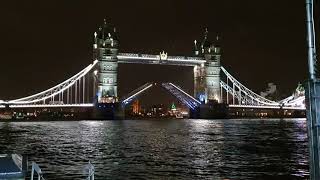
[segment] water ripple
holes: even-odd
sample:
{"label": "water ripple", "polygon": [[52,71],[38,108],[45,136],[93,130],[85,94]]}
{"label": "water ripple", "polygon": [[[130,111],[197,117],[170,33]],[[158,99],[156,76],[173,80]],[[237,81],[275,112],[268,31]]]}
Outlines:
{"label": "water ripple", "polygon": [[307,179],[309,175],[308,168],[308,147],[305,119],[270,120],[253,119],[251,120],[160,120],[156,121],[140,120],[110,121],[85,121],[63,122],[0,122],[0,153],[19,153],[27,155],[30,161],[35,161],[39,163],[45,174],[45,179],[83,179],[85,176],[83,168],[89,160],[96,166],[96,179],[274,179]]}

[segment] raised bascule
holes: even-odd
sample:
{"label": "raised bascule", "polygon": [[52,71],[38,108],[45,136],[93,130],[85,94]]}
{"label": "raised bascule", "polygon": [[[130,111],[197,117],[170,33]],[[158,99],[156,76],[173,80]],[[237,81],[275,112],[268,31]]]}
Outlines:
{"label": "raised bascule", "polygon": [[72,77],[61,83],[45,91],[26,97],[13,100],[0,100],[0,108],[7,110],[16,110],[21,109],[26,111],[29,109],[45,108],[51,111],[59,111],[63,108],[73,109],[78,108],[80,112],[90,113],[90,117],[83,116],[86,118],[101,119],[120,119],[124,117],[124,107],[156,84],[149,82],[139,87],[124,97],[118,97],[118,64],[122,63],[151,64],[183,66],[190,66],[194,68],[194,94],[191,95],[187,93],[179,86],[169,82],[165,82],[159,85],[172,94],[183,104],[189,107],[191,116],[195,118],[209,118],[222,117],[228,114],[242,115],[245,112],[251,112],[263,110],[279,111],[283,114],[288,113],[301,112],[305,112],[305,100],[304,91],[300,89],[287,98],[277,102],[265,98],[255,93],[241,83],[229,73],[226,69],[221,66],[221,48],[219,43],[220,39],[216,37],[214,42],[210,42],[208,30],[206,29],[202,40],[198,42],[197,40],[194,41],[193,56],[171,56],[163,51],[157,55],[126,53],[122,53],[119,47],[120,42],[115,28],[111,26],[104,20],[103,25],[94,33],[93,52],[93,62],[88,66]]}

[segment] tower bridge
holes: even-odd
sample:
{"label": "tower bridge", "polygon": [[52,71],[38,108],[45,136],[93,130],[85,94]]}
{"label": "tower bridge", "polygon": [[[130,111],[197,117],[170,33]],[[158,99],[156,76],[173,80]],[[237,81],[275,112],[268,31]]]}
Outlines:
{"label": "tower bridge", "polygon": [[104,21],[103,25],[94,33],[93,54],[94,61],[78,73],[58,85],[36,94],[21,98],[12,100],[0,100],[0,108],[4,109],[31,108],[89,108],[94,109],[93,114],[98,117],[102,117],[116,114],[115,112],[122,108],[154,85],[153,83],[147,83],[133,91],[126,96],[122,98],[118,96],[118,80],[117,76],[119,63],[152,64],[182,66],[191,66],[194,70],[194,93],[191,95],[187,93],[179,86],[169,82],[162,83],[161,86],[167,90],[172,94],[183,104],[187,105],[191,110],[202,111],[211,111],[220,106],[212,106],[212,104],[218,104],[223,105],[230,109],[234,108],[253,109],[272,109],[305,111],[305,100],[304,91],[302,90],[280,101],[273,101],[265,98],[257,94],[245,86],[228,72],[225,68],[221,66],[221,48],[219,44],[219,39],[217,36],[214,42],[209,41],[208,30],[205,31],[202,41],[194,41],[193,56],[172,56],[163,51],[158,54],[142,54],[126,53],[120,52],[118,36],[116,30]]}

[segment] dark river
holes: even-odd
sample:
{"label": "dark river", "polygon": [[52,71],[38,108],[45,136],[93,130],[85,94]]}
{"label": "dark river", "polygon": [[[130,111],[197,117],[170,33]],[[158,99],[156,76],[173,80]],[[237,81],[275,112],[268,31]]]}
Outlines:
{"label": "dark river", "polygon": [[44,173],[44,178],[48,180],[57,179],[72,180],[85,178],[84,169],[85,164],[90,160],[96,169],[95,179],[99,180],[112,179],[308,179],[309,172],[308,167],[308,144],[305,119],[287,119],[283,120],[275,119],[255,120],[139,120],[105,121],[25,122],[0,122],[0,153],[18,153],[27,155],[30,161],[38,162]]}

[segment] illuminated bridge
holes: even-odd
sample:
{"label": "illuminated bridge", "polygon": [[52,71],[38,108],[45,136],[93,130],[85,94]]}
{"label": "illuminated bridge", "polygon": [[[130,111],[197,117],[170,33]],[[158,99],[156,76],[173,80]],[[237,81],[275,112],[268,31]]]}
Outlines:
{"label": "illuminated bridge", "polygon": [[272,109],[295,110],[305,110],[305,98],[303,90],[298,90],[292,95],[287,98],[280,101],[273,101],[265,98],[252,91],[233,76],[223,67],[220,65],[221,55],[221,50],[218,37],[214,42],[209,42],[208,31],[205,32],[203,39],[199,44],[195,39],[193,56],[170,56],[163,52],[156,55],[146,54],[120,53],[118,48],[119,43],[115,29],[108,25],[105,20],[103,25],[94,34],[93,53],[94,51],[94,61],[78,73],[55,86],[36,94],[13,100],[0,100],[0,108],[39,108],[78,107],[89,108],[100,107],[112,104],[119,104],[123,107],[139,97],[143,93],[155,85],[154,83],[147,83],[139,87],[124,97],[118,97],[117,81],[118,63],[150,64],[184,66],[192,66],[194,69],[194,94],[189,94],[176,84],[165,82],[160,85],[177,98],[183,104],[187,106],[191,109],[195,109],[203,105],[212,103],[227,104],[228,108]]}

